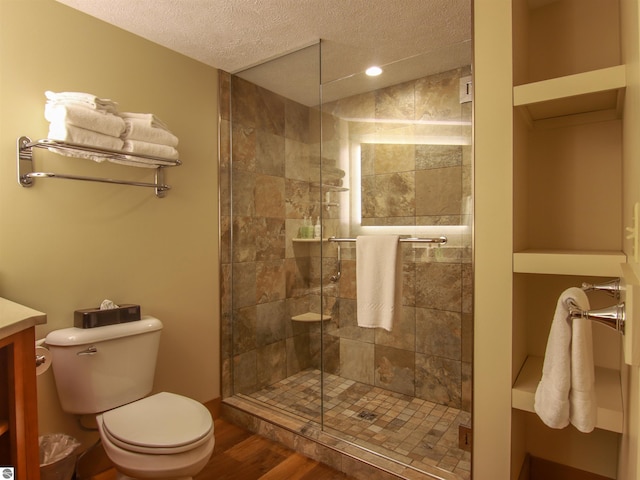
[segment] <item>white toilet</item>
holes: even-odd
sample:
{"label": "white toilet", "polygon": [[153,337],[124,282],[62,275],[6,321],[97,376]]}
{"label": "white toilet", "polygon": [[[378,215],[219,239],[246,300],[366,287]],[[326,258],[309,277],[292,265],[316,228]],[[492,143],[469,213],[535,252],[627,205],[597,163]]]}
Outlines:
{"label": "white toilet", "polygon": [[207,408],[195,400],[168,392],[159,393],[145,398],[152,390],[158,348],[162,324],[158,319],[145,315],[138,321],[87,329],[69,328],[50,332],[45,339],[52,356],[52,365],[59,398],[64,411],[76,414],[98,414],[96,419],[104,450],[122,476],[144,479],[188,479],[200,472],[208,462],[214,448],[214,430],[212,418]]}

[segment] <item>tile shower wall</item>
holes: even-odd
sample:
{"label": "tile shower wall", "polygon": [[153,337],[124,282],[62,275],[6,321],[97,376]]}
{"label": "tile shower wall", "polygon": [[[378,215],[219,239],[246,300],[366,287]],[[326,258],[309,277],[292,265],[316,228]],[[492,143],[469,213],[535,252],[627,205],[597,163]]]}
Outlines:
{"label": "tile shower wall", "polygon": [[[310,183],[318,180],[319,146],[318,112],[221,71],[220,169],[221,215],[223,396],[254,392],[305,369],[320,368],[321,343],[324,369],[342,377],[469,411],[471,403],[471,247],[463,242],[446,248],[403,248],[403,316],[391,332],[356,327],[355,249],[343,246],[342,279],[335,285],[327,280],[335,271],[336,246],[313,244],[292,242],[305,218],[319,216],[320,191]],[[467,72],[455,71],[343,100],[323,110],[323,164],[337,164],[338,139],[337,118],[354,109],[370,118],[406,115],[409,111],[411,118],[470,118],[471,106],[458,103],[458,78]],[[450,155],[446,163],[421,162],[414,176],[446,179],[452,190],[470,195],[470,146],[463,146],[461,154]],[[424,212],[426,180],[416,182],[412,223],[423,223],[428,215],[430,223],[458,223],[464,211]],[[294,322],[290,317],[310,311],[321,311],[332,316],[326,324],[322,341],[319,323]],[[338,209],[323,209],[323,226],[329,235],[339,232]],[[397,213],[387,217],[377,212],[368,224],[397,224]],[[434,198],[441,198],[446,192],[439,181]],[[348,193],[333,194],[332,201],[348,198]],[[320,276],[325,287],[321,303]],[[428,98],[430,108],[421,106]]]}
{"label": "tile shower wall", "polygon": [[312,278],[310,250],[304,246],[296,247],[291,241],[306,217],[320,216],[318,202],[310,185],[313,163],[319,162],[319,155],[313,152],[309,135],[309,119],[314,111],[237,77],[221,72],[220,166],[221,172],[221,205],[223,329],[222,338],[224,396],[240,393],[251,393],[310,367],[319,368],[319,355],[313,356],[313,337],[319,345],[318,326],[291,321],[291,317],[309,311],[310,293],[320,283]]}
{"label": "tile shower wall", "polygon": [[[466,67],[337,101],[323,107],[323,156],[337,158],[347,129],[350,143],[361,141],[361,168],[362,226],[422,225],[470,225],[465,199],[471,197],[471,103],[460,103],[459,79],[471,73]],[[391,330],[358,328],[356,314],[355,244],[342,244],[342,277],[334,289],[327,289],[325,300],[327,311],[332,317],[325,339],[325,367],[328,372],[353,380],[433,402],[469,411],[471,407],[472,317],[472,280],[470,232],[452,241],[445,247],[421,247],[414,244],[402,244],[403,264],[403,310],[401,319]],[[393,133],[402,136],[408,143],[389,143]],[[325,257],[335,256],[336,247],[330,244],[325,250]],[[438,139],[432,143],[414,140],[419,137]],[[355,236],[357,231],[339,233],[344,236]],[[415,120],[421,121],[419,128],[409,123]],[[330,258],[326,258],[327,269],[332,270]]]}

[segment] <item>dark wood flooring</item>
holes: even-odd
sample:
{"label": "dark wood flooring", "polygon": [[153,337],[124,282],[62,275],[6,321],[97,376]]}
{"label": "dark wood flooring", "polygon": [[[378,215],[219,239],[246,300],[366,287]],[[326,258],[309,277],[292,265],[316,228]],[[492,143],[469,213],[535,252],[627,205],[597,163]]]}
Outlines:
{"label": "dark wood flooring", "polygon": [[[354,480],[356,479],[304,456],[279,444],[269,440],[219,418],[214,421],[215,429],[215,445],[213,454],[207,466],[193,480],[334,480]],[[109,469],[99,474],[89,477],[93,480],[115,480],[116,476],[115,470]]]}

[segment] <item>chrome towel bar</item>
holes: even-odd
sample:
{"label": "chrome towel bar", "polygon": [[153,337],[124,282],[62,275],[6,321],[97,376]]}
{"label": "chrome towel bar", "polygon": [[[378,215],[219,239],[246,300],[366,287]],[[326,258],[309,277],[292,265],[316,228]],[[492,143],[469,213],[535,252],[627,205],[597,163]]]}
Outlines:
{"label": "chrome towel bar", "polygon": [[[29,137],[23,136],[18,138],[17,145],[17,159],[18,181],[22,187],[32,187],[35,178],[54,178],[116,184],[155,188],[156,196],[162,198],[171,187],[164,183],[164,167],[181,166],[181,160],[171,160],[153,156],[93,147],[85,145],[46,139],[32,141]],[[33,158],[33,148],[39,148],[49,150],[61,154],[81,154],[93,156],[108,160],[119,161],[149,165],[154,167],[155,174],[153,183],[96,177],[90,177],[49,172],[34,171]]]}
{"label": "chrome towel bar", "polygon": [[[626,316],[625,303],[623,302],[602,309],[583,311],[574,302],[570,302],[569,309],[569,319],[583,318],[597,322],[607,326],[624,335],[624,331]],[[620,277],[612,280],[598,284],[592,284],[583,282],[581,287],[585,292],[594,291],[601,291],[618,299],[620,298]]]}
{"label": "chrome towel bar", "polygon": [[616,279],[606,282],[598,284],[591,284],[584,282],[581,287],[585,292],[592,291],[603,291],[611,296],[616,298],[620,298],[620,278],[616,278]]}
{"label": "chrome towel bar", "polygon": [[[424,243],[443,244],[447,243],[447,236],[439,236],[441,237],[427,238],[412,237],[410,238],[400,238],[398,242],[407,243]],[[339,238],[335,237],[329,237],[327,241],[334,242],[356,242],[356,238]]]}
{"label": "chrome towel bar", "polygon": [[569,318],[572,320],[578,318],[582,318],[600,323],[615,330],[624,335],[625,320],[626,320],[625,306],[624,302],[597,310],[589,310],[587,311],[579,309],[576,305],[571,305],[569,311]]}

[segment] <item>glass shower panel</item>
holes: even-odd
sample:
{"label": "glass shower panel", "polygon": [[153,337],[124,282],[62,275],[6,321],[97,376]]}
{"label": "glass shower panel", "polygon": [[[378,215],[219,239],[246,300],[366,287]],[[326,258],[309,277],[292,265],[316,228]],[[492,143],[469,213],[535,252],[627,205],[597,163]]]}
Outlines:
{"label": "glass shower panel", "polygon": [[318,114],[319,94],[319,43],[230,76],[231,200],[230,212],[232,313],[230,318],[233,393],[283,410],[306,420],[320,422],[321,411],[320,378],[321,349],[320,280],[319,276],[320,240],[314,240],[313,224],[321,222],[320,189],[320,143]]}
{"label": "glass shower panel", "polygon": [[470,41],[448,47],[468,62],[453,66],[441,61],[455,56],[434,52],[385,65],[381,77],[369,78],[362,72],[322,83],[322,193],[325,203],[323,227],[325,237],[347,238],[388,234],[419,238],[448,237],[445,245],[404,242],[399,244],[402,277],[397,286],[403,296],[391,329],[359,327],[358,312],[356,242],[324,242],[322,287],[324,311],[326,318],[323,340],[323,429],[367,449],[425,471],[435,466],[468,475],[471,453],[459,448],[459,427],[471,424],[472,266],[471,244],[472,200],[472,122]]}

